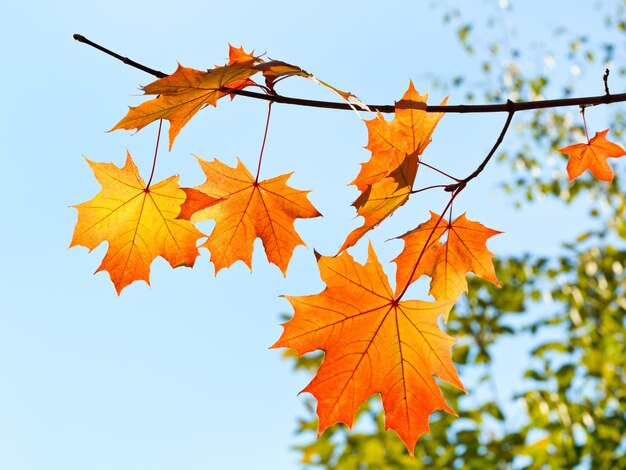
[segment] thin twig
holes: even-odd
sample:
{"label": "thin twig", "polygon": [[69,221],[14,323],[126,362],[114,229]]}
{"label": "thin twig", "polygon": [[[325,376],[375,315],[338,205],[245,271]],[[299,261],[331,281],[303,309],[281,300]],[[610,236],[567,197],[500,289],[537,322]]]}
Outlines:
{"label": "thin twig", "polygon": [[[573,106],[606,104],[626,101],[626,93],[614,94],[607,93],[603,95],[525,102],[510,102],[499,104],[471,105],[424,105],[424,103],[404,100],[393,105],[367,105],[371,111],[375,111],[383,113],[394,113],[397,108],[420,109],[430,113],[484,113],[509,112]],[[226,88],[222,90],[232,94],[278,103],[328,109],[353,110],[350,104],[344,103],[296,98],[275,94],[268,95],[244,90],[234,90]],[[153,69],[114,52],[78,34],[74,34],[74,39],[97,49],[129,65],[159,78],[165,78],[167,74]]]}
{"label": "thin twig", "polygon": [[126,57],[124,57],[94,42],[79,34],[74,34],[73,38],[79,42],[86,44],[107,54],[121,61],[126,64],[145,72],[155,76],[158,78],[163,78],[169,75],[164,73],[150,68],[132,60]]}

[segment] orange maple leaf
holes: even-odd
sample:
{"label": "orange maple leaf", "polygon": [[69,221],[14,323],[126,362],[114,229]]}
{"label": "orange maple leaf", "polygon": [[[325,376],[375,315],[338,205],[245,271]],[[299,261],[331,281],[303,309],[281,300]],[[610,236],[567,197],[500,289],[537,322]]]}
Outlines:
{"label": "orange maple leaf", "polygon": [[185,188],[187,199],[182,206],[180,217],[196,222],[211,219],[216,221],[215,228],[206,242],[201,246],[209,249],[216,271],[231,266],[236,260],[241,260],[251,268],[254,241],[258,236],[262,240],[268,260],[277,266],[285,274],[294,249],[299,245],[305,245],[293,226],[295,218],[313,218],[321,215],[313,206],[307,198],[308,191],[295,190],[286,184],[291,173],[263,181],[258,183],[239,159],[235,169],[216,160],[209,162],[196,157],[207,178],[206,182],[195,188]]}
{"label": "orange maple leaf", "polygon": [[[437,301],[456,301],[460,294],[468,290],[466,273],[471,272],[499,286],[492,260],[494,255],[486,248],[486,240],[500,232],[489,228],[470,220],[463,214],[450,223],[431,211],[431,219],[400,237],[405,243],[404,249],[394,261],[397,265],[396,282],[396,292],[402,292],[407,285],[415,281],[423,274],[431,277],[430,293]],[[447,240],[443,243],[439,240],[447,232]]]}
{"label": "orange maple leaf", "polygon": [[343,92],[318,79],[298,66],[275,60],[266,61],[245,51],[242,47],[236,48],[229,44],[229,60],[226,65],[203,71],[185,67],[179,64],[177,70],[169,76],[161,78],[142,88],[145,95],[158,95],[136,107],[130,107],[127,115],[113,127],[111,131],[120,129],[139,130],[156,120],[165,119],[170,122],[169,137],[169,150],[180,131],[199,110],[209,105],[216,106],[217,100],[227,95],[236,96],[229,90],[239,90],[257,84],[249,78],[261,71],[265,77],[268,87],[272,90],[277,80],[291,76],[298,76],[310,79],[334,92],[351,104],[355,104],[366,109],[368,108],[351,93]]}
{"label": "orange maple leaf", "polygon": [[255,56],[253,51],[249,53],[244,50],[242,46],[237,48],[229,44],[229,60],[227,65],[239,64],[244,65],[253,65],[260,60],[259,57]]}
{"label": "orange maple leaf", "polygon": [[[416,91],[411,81],[409,87],[400,101],[395,103],[395,112],[393,121],[386,121],[379,112],[373,120],[365,121],[368,131],[368,142],[365,148],[371,151],[372,155],[369,161],[361,164],[361,170],[357,177],[351,184],[356,185],[360,191],[366,190],[367,186],[376,183],[399,167],[408,156],[415,155],[421,155],[431,140],[431,136],[443,113],[429,113],[425,111],[428,94],[421,95]],[[447,101],[447,97],[440,103],[444,106]]]}
{"label": "orange maple leaf", "polygon": [[111,163],[100,163],[87,160],[103,189],[91,200],[74,206],[78,211],[78,217],[70,247],[77,245],[86,246],[90,251],[106,240],[109,244],[105,257],[96,272],[107,270],[118,294],[128,285],[136,280],[144,280],[149,284],[150,265],[157,256],[161,256],[169,262],[172,267],[185,266],[191,267],[199,253],[196,245],[198,239],[205,236],[188,221],[176,219],[186,195],[178,184],[178,176],[172,176],[147,188],[128,152],[126,162],[122,169]]}
{"label": "orange maple leaf", "polygon": [[569,159],[567,165],[567,170],[570,181],[578,177],[588,169],[597,178],[602,181],[611,182],[613,178],[613,172],[607,162],[607,158],[617,158],[626,155],[626,150],[619,145],[609,141],[606,138],[609,128],[601,132],[597,132],[595,136],[586,143],[581,143],[575,144],[561,148],[558,151],[569,155]]}
{"label": "orange maple leaf", "polygon": [[248,79],[259,71],[255,68],[256,57],[244,52],[242,48],[235,48],[229,45],[230,51],[230,59],[228,65],[215,67],[206,71],[201,71],[179,65],[177,69],[173,74],[157,80],[141,89],[147,95],[159,95],[155,98],[147,101],[136,107],[130,107],[126,116],[113,127],[111,131],[119,129],[139,130],[154,121],[164,118],[170,122],[169,135],[169,149],[171,149],[176,137],[189,120],[201,109],[209,105],[216,106],[217,100],[229,93],[226,89],[240,89],[255,83]]}
{"label": "orange maple leaf", "polygon": [[318,257],[321,278],[328,287],[317,295],[286,297],[294,308],[294,317],[285,324],[282,336],[272,347],[288,347],[296,350],[299,355],[319,349],[325,351],[325,358],[315,377],[303,391],[313,394],[318,401],[319,433],[335,423],[342,422],[351,427],[356,410],[373,394],[380,393],[385,411],[386,428],[393,428],[405,443],[412,456],[417,438],[429,429],[428,419],[431,413],[439,409],[454,413],[445,401],[433,375],[464,390],[451,359],[450,349],[455,340],[438,329],[437,318],[451,308],[452,302],[427,302],[412,300],[401,301],[394,297],[386,276],[370,243],[368,260],[365,265],[357,264],[347,252],[335,257]]}
{"label": "orange maple leaf", "polygon": [[411,193],[417,170],[417,155],[413,154],[405,159],[398,168],[385,177],[368,187],[352,204],[356,209],[358,215],[364,218],[363,225],[350,232],[340,249],[342,251],[356,244],[366,233],[392,214],[396,209],[405,204]]}
{"label": "orange maple leaf", "polygon": [[[357,243],[362,236],[389,216],[407,201],[411,193],[420,161],[419,157],[430,142],[432,133],[444,113],[425,113],[427,94],[423,96],[418,93],[410,81],[408,90],[400,101],[395,104],[395,115],[392,121],[386,121],[380,114],[375,118],[365,122],[368,130],[368,143],[366,147],[373,154],[368,162],[361,164],[361,172],[351,184],[355,185],[362,193],[352,205],[357,209],[357,214],[364,217],[364,223],[349,234],[339,251],[342,251]],[[440,104],[445,105],[447,98]]]}

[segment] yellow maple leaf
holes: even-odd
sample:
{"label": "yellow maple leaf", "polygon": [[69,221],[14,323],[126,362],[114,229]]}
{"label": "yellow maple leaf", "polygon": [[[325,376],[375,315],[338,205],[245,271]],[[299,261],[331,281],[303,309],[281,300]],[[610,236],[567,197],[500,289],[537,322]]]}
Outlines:
{"label": "yellow maple leaf", "polygon": [[149,284],[150,265],[157,256],[161,256],[169,262],[172,267],[185,266],[191,267],[199,253],[196,246],[198,239],[205,236],[188,221],[176,219],[186,195],[178,184],[178,176],[172,176],[147,188],[128,152],[125,164],[122,169],[111,163],[100,163],[87,160],[103,189],[92,199],[74,206],[79,212],[70,247],[78,245],[85,246],[91,251],[105,240],[109,244],[105,257],[96,272],[107,270],[118,294],[128,285],[136,280],[144,280]]}

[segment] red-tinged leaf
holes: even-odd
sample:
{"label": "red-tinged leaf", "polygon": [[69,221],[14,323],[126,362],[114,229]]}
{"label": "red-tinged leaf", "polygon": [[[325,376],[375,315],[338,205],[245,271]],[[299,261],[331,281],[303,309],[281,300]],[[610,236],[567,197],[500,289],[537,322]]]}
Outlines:
{"label": "red-tinged leaf", "polygon": [[320,294],[287,298],[294,308],[294,317],[285,324],[282,336],[272,347],[288,347],[296,350],[299,355],[316,350],[324,350],[325,358],[315,377],[304,390],[314,395],[318,402],[319,432],[340,421],[351,427],[356,410],[372,395],[380,393],[384,407],[386,427],[394,429],[405,443],[411,455],[419,435],[429,430],[428,420],[432,412],[439,409],[454,413],[445,401],[433,375],[464,390],[451,359],[450,350],[454,340],[439,329],[436,319],[451,308],[453,302],[429,302],[396,299],[373,249],[370,243],[368,260],[365,265],[357,264],[347,252],[335,257],[322,256],[317,260],[321,277],[327,287]]}
{"label": "red-tinged leaf", "polygon": [[182,204],[180,213],[178,216],[179,219],[190,220],[195,213],[212,206],[222,201],[222,198],[213,197],[208,195],[203,192],[193,188],[182,188],[186,196],[183,204]]}

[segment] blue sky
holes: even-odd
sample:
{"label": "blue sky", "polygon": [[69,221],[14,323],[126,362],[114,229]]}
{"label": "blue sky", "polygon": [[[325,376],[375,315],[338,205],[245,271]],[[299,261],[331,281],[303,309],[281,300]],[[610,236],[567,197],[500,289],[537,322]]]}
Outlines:
{"label": "blue sky", "polygon": [[[291,309],[280,295],[312,294],[322,289],[311,249],[333,254],[351,229],[361,224],[350,205],[357,193],[346,185],[358,173],[358,163],[367,159],[365,127],[352,112],[275,106],[261,176],[266,178],[295,170],[291,185],[312,191],[310,198],[325,218],[295,223],[309,248],[297,248],[286,278],[267,262],[257,241],[252,274],[241,262],[215,276],[205,251],[194,269],[172,269],[161,259],[152,264],[152,288],[136,282],[118,297],[105,272],[92,276],[106,250],[103,244],[90,255],[84,248],[67,249],[77,214],[70,206],[94,197],[99,188],[82,156],[121,165],[128,148],[143,174],[148,174],[157,131],[154,125],[135,135],[122,131],[106,133],[131,106],[142,102],[138,88],[153,78],[72,40],[76,32],[165,73],[173,71],[177,63],[201,69],[225,62],[228,42],[301,66],[337,87],[350,90],[369,103],[391,103],[402,96],[411,78],[421,92],[435,79],[462,74],[479,79],[480,58],[466,56],[450,28],[441,24],[442,8],[431,9],[430,2],[383,2],[195,2],[133,2],[35,1],[6,4],[0,23],[3,69],[0,79],[5,107],[1,119],[4,181],[0,188],[5,214],[0,244],[0,468],[10,470],[137,470],[231,468],[296,468],[297,454],[288,449],[298,441],[292,433],[305,400],[297,394],[309,379],[293,372],[278,350],[267,350],[280,334],[280,317]],[[203,179],[192,154],[234,165],[237,156],[253,168],[260,148],[266,108],[264,103],[238,98],[202,112],[183,129],[170,153],[162,146],[156,173],[157,181],[177,172],[183,185],[197,185]],[[496,189],[507,170],[493,164],[463,196],[454,209],[505,233],[488,244],[494,253],[551,252],[578,229],[582,211],[548,204],[517,213]],[[444,116],[427,152],[431,161],[461,176],[473,169],[493,143],[505,116]],[[509,19],[519,33],[512,39],[520,46],[549,44],[553,27],[561,23],[602,36],[601,21],[586,23],[591,11],[573,10],[566,1],[542,2],[524,2]],[[427,210],[441,207],[441,198],[428,196],[413,201],[371,237],[382,260],[391,261],[402,245],[385,241],[427,219]],[[293,80],[280,90],[287,94],[333,100],[332,96],[310,82]],[[493,10],[491,2],[476,2],[475,19]],[[556,208],[539,232],[528,228]],[[553,73],[567,75],[566,64],[557,62]],[[441,101],[444,92],[432,89],[430,102]],[[365,242],[352,251],[357,258],[364,259]],[[453,95],[450,104],[463,100]]]}

